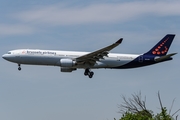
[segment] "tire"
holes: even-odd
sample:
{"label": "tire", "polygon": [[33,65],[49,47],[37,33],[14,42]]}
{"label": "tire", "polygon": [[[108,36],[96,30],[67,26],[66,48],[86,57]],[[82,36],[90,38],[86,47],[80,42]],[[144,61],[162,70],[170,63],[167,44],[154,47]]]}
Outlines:
{"label": "tire", "polygon": [[18,69],[20,72],[21,68],[21,67],[19,67]]}

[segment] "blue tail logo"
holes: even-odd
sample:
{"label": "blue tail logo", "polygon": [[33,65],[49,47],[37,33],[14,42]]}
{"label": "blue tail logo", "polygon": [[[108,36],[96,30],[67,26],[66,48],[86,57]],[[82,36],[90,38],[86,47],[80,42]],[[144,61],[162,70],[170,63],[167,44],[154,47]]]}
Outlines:
{"label": "blue tail logo", "polygon": [[170,34],[166,35],[161,41],[160,39],[160,42],[155,45],[151,50],[144,54],[153,55],[162,56],[166,55],[168,51],[175,36],[174,34]]}

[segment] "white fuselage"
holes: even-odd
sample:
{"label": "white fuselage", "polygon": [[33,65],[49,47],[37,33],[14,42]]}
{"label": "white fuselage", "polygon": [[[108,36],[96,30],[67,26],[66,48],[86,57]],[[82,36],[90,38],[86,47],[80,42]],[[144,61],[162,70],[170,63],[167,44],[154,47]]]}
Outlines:
{"label": "white fuselage", "polygon": [[63,72],[71,72],[78,69],[78,68],[82,68],[85,69],[84,74],[85,76],[89,76],[89,78],[93,78],[94,72],[90,69],[104,68],[121,69],[134,68],[146,66],[166,61],[174,59],[171,56],[175,55],[177,53],[173,53],[166,55],[173,40],[175,36],[174,34],[167,34],[164,38],[157,43],[154,47],[147,52],[146,53],[137,55],[133,54],[125,54],[109,53],[112,49],[116,47],[120,44],[122,43],[123,38],[121,38],[114,43],[112,44],[97,50],[93,52],[87,52],[65,51],[46,50],[32,49],[21,49],[9,51],[8,53],[3,55],[2,57],[7,60],[11,62],[17,63],[19,67],[18,68],[19,72],[21,69],[21,64],[36,65],[40,65],[59,66],[62,73]]}
{"label": "white fuselage", "polygon": [[[66,51],[60,51],[48,50],[30,49],[20,49],[18,50],[14,50],[10,51],[6,54],[3,55],[3,58],[11,62],[17,63],[20,64],[39,65],[43,65],[58,66],[62,67],[60,61],[62,59],[70,59],[75,60],[76,58],[89,53],[90,52],[84,52]],[[99,61],[96,61],[96,65],[95,63],[93,67],[92,65],[91,68],[112,68],[124,65],[132,61],[141,55],[127,54],[123,54],[109,53],[107,57],[104,57],[104,59],[100,59]],[[86,65],[75,65],[71,67],[73,68],[86,68],[90,66]]]}

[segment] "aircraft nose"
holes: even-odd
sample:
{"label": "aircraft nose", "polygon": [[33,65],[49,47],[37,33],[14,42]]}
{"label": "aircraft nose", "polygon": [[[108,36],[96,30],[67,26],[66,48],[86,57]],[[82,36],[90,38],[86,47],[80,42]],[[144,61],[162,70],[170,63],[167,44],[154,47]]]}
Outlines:
{"label": "aircraft nose", "polygon": [[15,60],[16,60],[14,55],[9,54],[5,54],[1,56],[3,57],[2,58],[8,61],[13,62]]}
{"label": "aircraft nose", "polygon": [[3,56],[2,54],[2,58],[6,60],[7,60],[8,57],[5,53]]}
{"label": "aircraft nose", "polygon": [[2,58],[6,60],[8,60],[9,56],[6,54],[5,54],[1,56],[3,57]]}

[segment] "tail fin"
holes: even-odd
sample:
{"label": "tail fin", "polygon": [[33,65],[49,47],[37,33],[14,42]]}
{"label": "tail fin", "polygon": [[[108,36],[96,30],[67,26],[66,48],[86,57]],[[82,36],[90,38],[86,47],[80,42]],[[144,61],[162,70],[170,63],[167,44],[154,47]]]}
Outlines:
{"label": "tail fin", "polygon": [[155,45],[151,50],[144,54],[153,55],[162,56],[166,55],[174,38],[176,36],[173,34],[167,34],[164,38]]}

